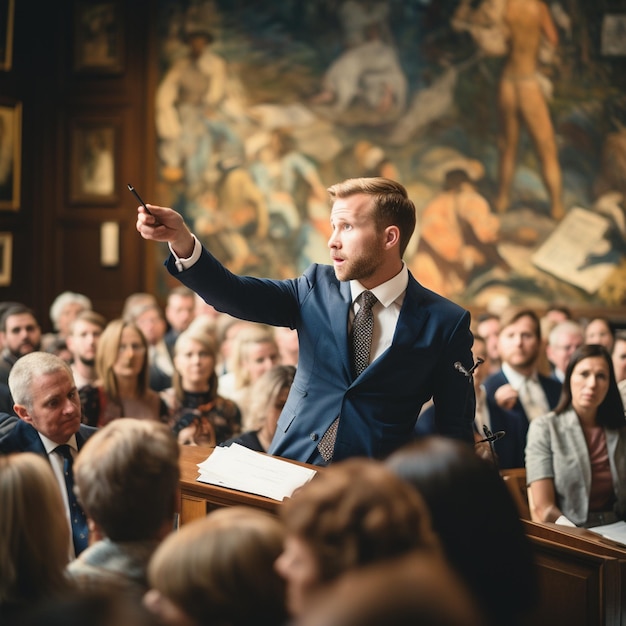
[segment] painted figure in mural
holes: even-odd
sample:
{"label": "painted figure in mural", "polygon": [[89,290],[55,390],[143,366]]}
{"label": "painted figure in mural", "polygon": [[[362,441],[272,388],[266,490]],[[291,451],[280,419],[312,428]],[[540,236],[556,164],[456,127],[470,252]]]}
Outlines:
{"label": "painted figure in mural", "polygon": [[501,76],[498,97],[498,106],[501,117],[499,192],[495,204],[496,211],[504,213],[510,205],[510,192],[514,174],[516,157],[522,122],[527,129],[533,141],[541,163],[543,180],[547,188],[550,200],[551,216],[557,221],[566,214],[562,199],[562,179],[554,131],[544,89],[544,82],[539,75],[538,66],[542,41],[554,47],[558,44],[558,34],[548,8],[541,0],[508,0],[504,14],[504,23],[509,35],[509,53]]}
{"label": "painted figure in mural", "polygon": [[420,237],[417,253],[410,267],[419,282],[447,297],[460,293],[474,276],[481,271],[497,265],[509,269],[495,247],[500,228],[500,219],[492,214],[488,202],[478,191],[465,170],[455,168],[446,174],[443,190],[424,208],[420,221]]}
{"label": "painted figure in mural", "polygon": [[209,49],[214,37],[209,31],[196,27],[188,30],[185,36],[188,47],[188,54],[175,60],[158,87],[156,95],[156,119],[157,133],[160,140],[159,153],[164,166],[162,172],[165,181],[174,182],[184,179],[189,186],[201,184],[211,160],[216,142],[229,147],[240,143],[228,124],[222,110],[226,102],[228,81],[226,61]]}
{"label": "painted figure in mural", "polygon": [[324,74],[322,90],[312,98],[312,103],[328,105],[334,114],[340,114],[344,112],[358,100],[379,114],[400,113],[405,110],[407,94],[407,81],[394,47],[383,41],[377,25],[368,27],[366,40],[346,50],[332,63]]}

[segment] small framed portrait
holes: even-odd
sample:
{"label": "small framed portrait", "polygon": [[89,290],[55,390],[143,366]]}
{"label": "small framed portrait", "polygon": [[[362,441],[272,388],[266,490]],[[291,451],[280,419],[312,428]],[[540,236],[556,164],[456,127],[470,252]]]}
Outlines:
{"label": "small framed portrait", "polygon": [[123,69],[124,47],[122,23],[119,2],[92,2],[77,0],[75,4],[74,49],[74,68],[77,73],[107,73],[111,74],[120,73]]}
{"label": "small framed portrait", "polygon": [[0,100],[0,210],[16,210],[20,208],[21,153],[22,119],[22,105],[18,102],[6,104]]}
{"label": "small framed portrait", "polygon": [[14,4],[15,0],[0,0],[0,70],[5,71],[10,71],[12,67],[13,39],[14,13]]}
{"label": "small framed portrait", "polygon": [[117,189],[118,185],[117,164],[118,128],[114,123],[94,122],[84,122],[77,122],[72,126],[70,142],[70,202],[74,204],[98,204],[115,203],[118,199]]}
{"label": "small framed portrait", "polygon": [[0,232],[0,286],[11,286],[12,264],[12,234],[8,232]]}

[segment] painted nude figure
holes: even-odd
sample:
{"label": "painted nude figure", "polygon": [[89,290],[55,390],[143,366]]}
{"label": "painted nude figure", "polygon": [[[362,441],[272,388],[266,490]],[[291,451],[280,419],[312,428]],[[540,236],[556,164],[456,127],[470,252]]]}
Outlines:
{"label": "painted nude figure", "polygon": [[552,47],[558,44],[558,34],[547,7],[541,0],[508,0],[503,17],[509,36],[509,53],[499,84],[498,103],[501,120],[499,189],[494,208],[500,213],[506,212],[510,203],[510,192],[515,168],[516,154],[519,140],[521,124],[525,125],[532,139],[541,163],[543,180],[547,188],[550,199],[552,217],[557,221],[564,216],[565,211],[562,201],[562,179],[553,127],[546,99],[537,75],[539,52],[543,37]]}

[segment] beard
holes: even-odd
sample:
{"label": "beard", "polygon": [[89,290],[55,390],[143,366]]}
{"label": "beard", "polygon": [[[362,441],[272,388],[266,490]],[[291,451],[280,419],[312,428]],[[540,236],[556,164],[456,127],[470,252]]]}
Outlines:
{"label": "beard", "polygon": [[81,356],[78,357],[78,358],[82,364],[88,367],[95,367],[95,358],[88,358]]}
{"label": "beard", "polygon": [[382,262],[382,254],[379,250],[374,250],[344,262],[344,265],[335,269],[335,274],[339,281],[344,281],[356,280],[361,281],[370,277],[378,270]]}

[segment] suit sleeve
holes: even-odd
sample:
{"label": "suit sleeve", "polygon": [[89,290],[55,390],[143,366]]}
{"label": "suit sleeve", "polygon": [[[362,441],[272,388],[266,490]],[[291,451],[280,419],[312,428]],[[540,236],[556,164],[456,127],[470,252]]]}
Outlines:
{"label": "suit sleeve", "polygon": [[466,441],[473,445],[473,423],[475,415],[475,396],[472,380],[456,369],[455,363],[460,362],[465,369],[469,369],[473,363],[471,348],[473,341],[473,336],[469,328],[470,317],[469,312],[465,311],[454,328],[446,345],[444,345],[435,376],[433,398],[435,409],[435,428],[438,434]]}

